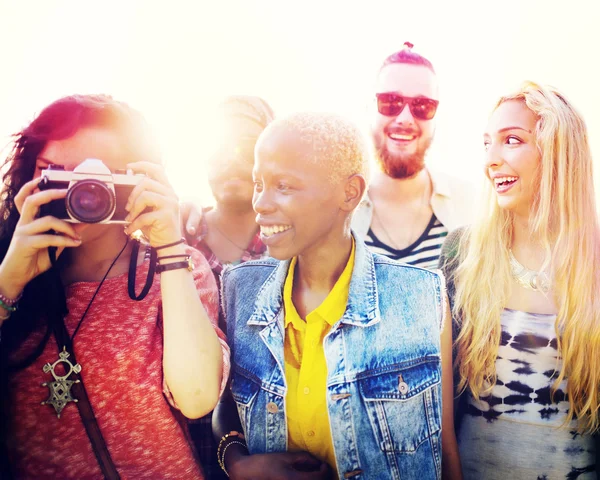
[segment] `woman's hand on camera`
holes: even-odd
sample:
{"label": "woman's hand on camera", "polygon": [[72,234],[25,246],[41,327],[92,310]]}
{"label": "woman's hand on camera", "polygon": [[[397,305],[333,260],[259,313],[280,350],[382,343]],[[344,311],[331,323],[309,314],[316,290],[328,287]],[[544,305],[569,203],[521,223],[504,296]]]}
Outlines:
{"label": "woman's hand on camera", "polygon": [[182,238],[179,211],[179,205],[178,198],[170,184],[161,165],[149,162],[137,162],[128,165],[132,170],[148,175],[131,191],[126,207],[128,214],[126,221],[131,222],[125,229],[126,234],[130,234],[137,230],[141,230],[154,248],[177,241]]}
{"label": "woman's hand on camera", "polygon": [[[18,295],[31,280],[50,268],[51,264],[48,252],[48,247],[57,247],[57,257],[67,247],[78,247],[81,243],[81,238],[76,227],[69,223],[51,216],[37,217],[41,206],[53,200],[65,198],[67,190],[56,190],[36,191],[40,179],[34,179],[23,186],[15,197],[15,204],[20,215],[6,255],[0,266],[0,278],[3,278],[3,293],[9,297]],[[49,233],[52,230],[57,234]]]}

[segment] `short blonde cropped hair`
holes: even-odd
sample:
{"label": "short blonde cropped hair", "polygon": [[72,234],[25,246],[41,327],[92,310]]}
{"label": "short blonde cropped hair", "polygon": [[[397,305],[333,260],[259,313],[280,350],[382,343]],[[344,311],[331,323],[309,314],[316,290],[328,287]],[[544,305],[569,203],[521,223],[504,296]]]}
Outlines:
{"label": "short blonde cropped hair", "polygon": [[364,135],[354,123],[337,114],[318,112],[299,112],[275,120],[263,131],[263,136],[269,135],[278,130],[297,133],[299,141],[311,147],[311,155],[306,159],[318,163],[327,162],[329,168],[329,177],[331,181],[336,182],[356,174],[361,174],[368,183],[369,169],[369,150]]}

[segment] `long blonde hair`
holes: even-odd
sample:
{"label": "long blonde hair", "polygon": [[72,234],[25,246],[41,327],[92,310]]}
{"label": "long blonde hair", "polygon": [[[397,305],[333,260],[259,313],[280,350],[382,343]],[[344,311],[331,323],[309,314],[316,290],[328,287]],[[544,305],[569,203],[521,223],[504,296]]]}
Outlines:
{"label": "long blonde hair", "polygon": [[[575,418],[579,419],[580,429],[589,432],[598,431],[600,426],[600,240],[593,182],[592,163],[586,127],[582,118],[564,96],[552,88],[528,82],[515,94],[501,98],[495,108],[507,101],[521,101],[538,117],[535,134],[542,161],[538,173],[539,187],[530,210],[530,221],[535,237],[539,238],[545,251],[545,265],[552,265],[553,298],[558,309],[555,327],[562,366],[553,387],[554,391],[566,377],[570,407],[565,425]],[[486,203],[479,216],[461,242],[455,279],[454,315],[462,321],[461,330],[457,340],[457,365],[460,376],[459,390],[469,389],[475,398],[488,393],[496,382],[495,364],[501,337],[500,315],[507,302],[511,279],[508,253],[512,243],[513,217],[510,212],[499,207],[491,182],[486,182]]]}

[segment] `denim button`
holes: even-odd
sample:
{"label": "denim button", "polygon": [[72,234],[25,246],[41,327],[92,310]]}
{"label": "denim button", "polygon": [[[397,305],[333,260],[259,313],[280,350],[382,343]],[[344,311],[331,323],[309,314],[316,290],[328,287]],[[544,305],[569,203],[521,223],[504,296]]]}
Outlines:
{"label": "denim button", "polygon": [[278,407],[274,402],[269,402],[267,405],[267,411],[273,414],[278,412]]}
{"label": "denim button", "polygon": [[399,381],[398,388],[399,392],[403,395],[405,395],[408,393],[409,389],[408,384],[405,382],[404,381],[402,375],[399,375]]}

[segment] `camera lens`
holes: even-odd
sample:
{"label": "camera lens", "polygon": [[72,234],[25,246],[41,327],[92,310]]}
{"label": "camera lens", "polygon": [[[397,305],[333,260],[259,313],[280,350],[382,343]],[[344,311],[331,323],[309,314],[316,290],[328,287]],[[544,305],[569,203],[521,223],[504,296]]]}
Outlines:
{"label": "camera lens", "polygon": [[68,190],[66,200],[67,211],[73,219],[77,220],[83,223],[99,223],[111,218],[114,213],[115,207],[115,194],[102,182],[97,180],[90,179],[86,180],[81,180],[76,183]]}

